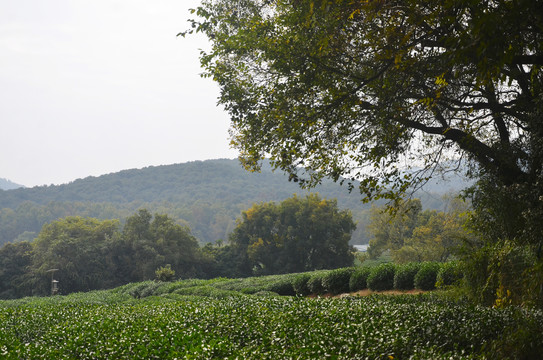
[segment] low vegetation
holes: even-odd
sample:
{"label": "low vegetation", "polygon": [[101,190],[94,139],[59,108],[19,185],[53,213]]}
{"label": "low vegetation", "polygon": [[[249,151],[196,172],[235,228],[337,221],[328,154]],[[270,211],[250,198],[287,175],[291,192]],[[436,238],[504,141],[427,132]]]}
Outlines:
{"label": "low vegetation", "polygon": [[512,307],[502,309],[477,306],[436,293],[417,295],[388,296],[384,295],[317,298],[278,295],[291,295],[309,287],[300,284],[316,279],[342,288],[362,272],[349,269],[237,279],[188,280],[171,282],[148,281],[130,284],[113,289],[44,298],[26,298],[0,302],[0,357],[8,359],[31,358],[36,359],[72,358],[87,359],[125,358],[138,359],[167,359],[182,358],[199,359],[222,358],[267,359],[291,358],[304,359],[328,358],[445,359],[502,358],[506,355],[515,358],[537,358],[543,349],[539,331],[543,324],[543,312]]}

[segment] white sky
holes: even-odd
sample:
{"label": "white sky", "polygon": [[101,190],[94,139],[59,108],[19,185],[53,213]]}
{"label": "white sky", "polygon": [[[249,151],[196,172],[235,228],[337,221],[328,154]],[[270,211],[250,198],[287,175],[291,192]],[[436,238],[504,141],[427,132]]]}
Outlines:
{"label": "white sky", "polygon": [[187,9],[198,6],[198,0],[0,0],[0,177],[28,186],[66,183],[81,178],[115,172],[126,169],[214,158],[235,158],[238,152],[229,148],[228,132],[229,122],[227,114],[216,106],[219,87],[209,79],[200,78],[199,49],[208,46],[204,37],[176,37],[177,33],[190,27],[186,20],[192,16]]}

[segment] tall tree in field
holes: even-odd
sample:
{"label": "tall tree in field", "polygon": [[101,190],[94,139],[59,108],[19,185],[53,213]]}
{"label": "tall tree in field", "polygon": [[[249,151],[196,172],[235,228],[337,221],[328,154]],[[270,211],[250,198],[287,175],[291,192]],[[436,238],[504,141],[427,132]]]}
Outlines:
{"label": "tall tree in field", "polygon": [[[203,32],[212,42],[211,50],[202,52],[201,63],[207,76],[217,81],[221,89],[219,101],[231,115],[231,141],[239,150],[247,168],[258,168],[262,158],[269,157],[273,165],[290,173],[293,179],[312,186],[323,178],[360,180],[360,190],[367,200],[381,197],[398,200],[408,188],[419,186],[447,163],[453,169],[465,160],[472,174],[481,181],[473,201],[483,223],[493,222],[495,226],[480,226],[481,233],[492,241],[508,238],[528,247],[541,261],[543,240],[543,184],[543,71],[543,2],[539,0],[364,1],[340,0],[202,0],[189,32]],[[413,172],[402,171],[409,163],[423,170]],[[510,211],[505,218],[501,211],[504,207]],[[502,200],[498,206],[490,197]]]}
{"label": "tall tree in field", "polygon": [[112,239],[118,236],[119,224],[118,220],[99,220],[91,218],[68,217],[45,225],[33,243],[33,271],[38,282],[36,286],[40,294],[49,294],[50,276],[47,272],[52,269],[57,269],[55,276],[59,282],[61,292],[65,294],[72,292],[93,290],[104,287],[115,274],[110,273],[106,265],[107,245]]}
{"label": "tall tree in field", "polygon": [[256,274],[271,274],[297,272],[321,269],[334,268],[351,265],[353,260],[353,249],[348,245],[352,232],[356,228],[349,211],[340,211],[335,200],[322,200],[316,193],[302,199],[295,196],[284,201],[279,204],[273,203],[254,204],[250,209],[242,213],[242,218],[230,236],[230,241],[238,256],[238,264],[245,275]]}
{"label": "tall tree in field", "polygon": [[10,243],[4,244],[0,249],[0,299],[6,299],[32,295],[32,284],[29,269],[32,263],[32,244],[23,240],[22,242]]}
{"label": "tall tree in field", "polygon": [[205,265],[197,241],[188,228],[175,223],[171,218],[166,215],[157,214],[153,216],[147,209],[140,209],[137,213],[128,218],[123,230],[123,238],[116,252],[115,259],[111,261],[117,265],[117,272],[128,281],[139,281],[153,279],[158,268],[169,264],[178,276],[183,277],[201,275],[201,267]]}

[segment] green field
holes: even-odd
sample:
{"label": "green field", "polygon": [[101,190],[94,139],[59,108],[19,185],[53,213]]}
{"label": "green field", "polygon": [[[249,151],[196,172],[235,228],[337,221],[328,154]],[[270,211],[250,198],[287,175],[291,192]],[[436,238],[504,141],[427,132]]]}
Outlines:
{"label": "green field", "polygon": [[438,293],[413,296],[372,295],[368,297],[316,298],[281,296],[261,289],[275,286],[291,276],[284,276],[243,279],[188,280],[171,283],[148,282],[123,286],[117,289],[44,298],[30,298],[0,302],[0,358],[13,359],[293,359],[456,359],[491,358],[536,358],[543,347],[540,330],[543,326],[543,312],[516,308],[498,309],[473,306]]}

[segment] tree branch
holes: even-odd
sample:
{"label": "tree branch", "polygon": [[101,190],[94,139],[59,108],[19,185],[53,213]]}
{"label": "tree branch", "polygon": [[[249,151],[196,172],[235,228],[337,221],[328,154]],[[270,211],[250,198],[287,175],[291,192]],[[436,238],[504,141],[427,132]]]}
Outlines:
{"label": "tree branch", "polygon": [[512,64],[519,65],[543,65],[543,55],[515,55],[512,60]]}
{"label": "tree branch", "polygon": [[[396,121],[405,126],[412,129],[419,130],[427,134],[436,135],[441,135],[445,139],[456,143],[461,149],[474,156],[481,165],[486,168],[496,172],[501,179],[507,184],[511,184],[517,182],[519,177],[526,176],[516,165],[515,162],[504,159],[490,147],[479,140],[472,135],[464,131],[458,129],[454,129],[447,126],[438,127],[430,126],[411,120],[404,118],[397,118]],[[438,111],[435,111],[436,117],[440,116]],[[436,119],[442,123],[443,120]]]}

